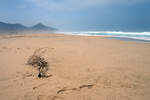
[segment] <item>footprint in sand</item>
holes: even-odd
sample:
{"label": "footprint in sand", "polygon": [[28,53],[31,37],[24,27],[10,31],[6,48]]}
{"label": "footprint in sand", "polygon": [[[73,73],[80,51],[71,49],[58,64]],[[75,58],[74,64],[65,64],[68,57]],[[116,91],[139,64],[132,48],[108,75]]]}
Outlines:
{"label": "footprint in sand", "polygon": [[29,92],[27,93],[23,96],[22,100],[37,100],[37,96],[32,93],[33,92]]}
{"label": "footprint in sand", "polygon": [[15,76],[15,79],[12,81],[17,82],[15,81],[23,79],[34,76],[33,74],[28,72],[24,73],[20,72],[17,72]]}
{"label": "footprint in sand", "polygon": [[44,100],[44,95],[38,95],[37,98],[37,100]]}
{"label": "footprint in sand", "polygon": [[56,96],[58,95],[54,96],[48,96],[46,100],[64,100],[64,98],[60,96]]}
{"label": "footprint in sand", "polygon": [[5,47],[1,47],[1,48],[0,52],[4,52],[12,50],[10,49],[12,48]]}
{"label": "footprint in sand", "polygon": [[1,76],[0,81],[6,81],[10,79],[10,77],[2,77]]}

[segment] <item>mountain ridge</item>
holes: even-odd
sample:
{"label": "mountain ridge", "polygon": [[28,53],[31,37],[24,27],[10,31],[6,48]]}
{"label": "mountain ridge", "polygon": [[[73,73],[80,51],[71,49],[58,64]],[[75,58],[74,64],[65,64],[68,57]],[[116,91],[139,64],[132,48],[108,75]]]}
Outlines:
{"label": "mountain ridge", "polygon": [[39,23],[33,26],[29,27],[25,26],[21,24],[16,23],[18,24],[12,24],[8,23],[0,22],[0,33],[11,33],[26,32],[46,32],[57,31],[58,29],[48,26],[45,25],[41,23]]}

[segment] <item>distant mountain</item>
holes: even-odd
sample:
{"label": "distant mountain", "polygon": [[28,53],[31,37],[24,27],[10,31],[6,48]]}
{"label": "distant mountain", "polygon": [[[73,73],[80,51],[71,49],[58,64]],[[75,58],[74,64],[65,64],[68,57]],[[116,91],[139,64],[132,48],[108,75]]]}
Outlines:
{"label": "distant mountain", "polygon": [[11,33],[26,32],[45,32],[43,31],[49,32],[58,30],[55,28],[46,26],[41,23],[35,25],[31,27],[27,27],[23,25],[19,24],[12,24],[1,22],[0,23],[0,33]]}
{"label": "distant mountain", "polygon": [[14,32],[27,30],[28,29],[24,26],[20,24],[11,24],[0,22],[0,32]]}
{"label": "distant mountain", "polygon": [[43,23],[39,23],[30,28],[33,30],[38,31],[47,31],[58,30],[55,28],[49,27],[42,24]]}

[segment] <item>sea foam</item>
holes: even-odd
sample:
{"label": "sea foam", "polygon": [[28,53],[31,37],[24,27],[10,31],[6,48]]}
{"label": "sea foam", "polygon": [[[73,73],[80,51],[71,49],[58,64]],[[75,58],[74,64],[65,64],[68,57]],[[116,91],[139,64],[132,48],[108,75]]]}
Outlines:
{"label": "sea foam", "polygon": [[150,41],[150,32],[128,32],[114,31],[81,31],[77,32],[59,32],[57,33],[63,34],[74,35],[89,36],[105,36],[112,37],[127,38],[141,40],[145,40]]}

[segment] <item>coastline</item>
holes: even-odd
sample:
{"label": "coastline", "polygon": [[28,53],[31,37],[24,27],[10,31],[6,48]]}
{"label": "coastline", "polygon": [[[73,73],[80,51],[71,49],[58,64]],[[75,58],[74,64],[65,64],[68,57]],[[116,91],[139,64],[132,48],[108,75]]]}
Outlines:
{"label": "coastline", "polygon": [[134,42],[143,43],[150,43],[150,40],[146,40],[138,39],[131,38],[121,37],[107,37],[107,39],[109,39],[119,40],[126,41]]}
{"label": "coastline", "polygon": [[109,37],[109,39],[125,40],[127,41],[142,42],[150,42],[150,32],[129,32],[115,31],[81,31],[77,32],[58,32],[58,34],[61,33],[59,34],[72,35],[87,36],[98,36],[102,37],[100,36],[104,37],[102,36],[106,37]]}
{"label": "coastline", "polygon": [[[3,37],[8,36],[8,37],[11,36],[15,36],[34,35],[32,34],[36,35],[45,34],[49,34],[64,35],[76,36],[80,36],[83,37],[81,36],[90,37],[100,37],[104,38],[103,37],[107,39],[117,40],[126,41],[132,42],[145,43],[150,43],[150,39],[149,37],[150,33],[148,32],[119,32],[111,31],[113,32],[109,31],[90,31],[88,32],[87,30],[87,33],[83,31],[84,32],[57,32],[49,33],[45,32],[35,33],[27,32],[29,33],[23,32],[21,34],[19,33],[15,33],[11,34],[11,33],[4,34],[0,34],[0,36],[5,36]],[[121,33],[125,35],[126,34],[130,34],[135,35],[139,36],[138,37],[139,38],[135,37],[122,36]],[[145,34],[145,36],[149,36],[146,38],[147,37],[142,37],[139,35],[142,35]],[[113,34],[117,34],[118,35],[113,35]],[[105,34],[106,33],[108,34]]]}
{"label": "coastline", "polygon": [[[1,63],[0,72],[1,73],[0,80],[0,89],[4,91],[0,91],[0,98],[3,100],[30,100],[28,99],[35,100],[94,100],[148,100],[150,97],[149,93],[150,91],[150,76],[149,69],[150,61],[149,63],[150,55],[149,53],[150,49],[150,44],[148,43],[123,41],[121,40],[107,39],[107,37],[85,36],[72,35],[54,34],[22,34],[20,35],[12,35],[0,36],[0,65]],[[30,66],[26,65],[28,59],[39,47],[45,51],[43,55],[48,60],[49,66],[48,74],[52,75],[52,77],[41,79],[37,78],[37,70]]]}

